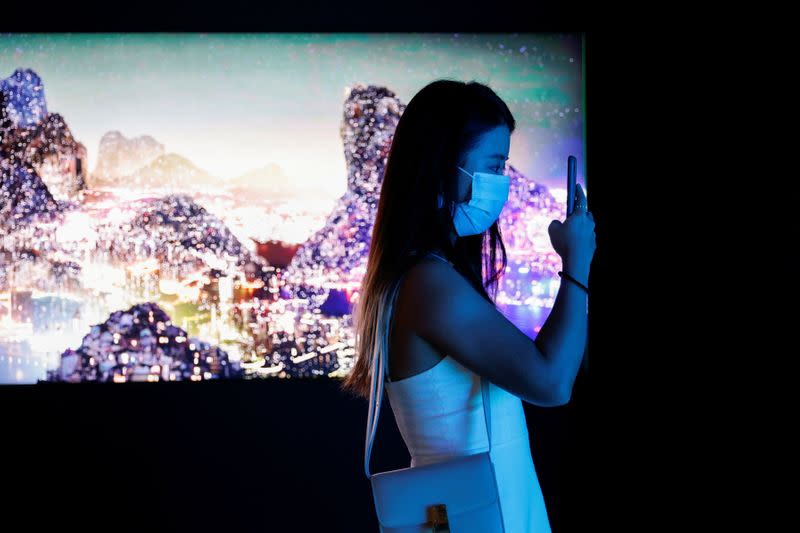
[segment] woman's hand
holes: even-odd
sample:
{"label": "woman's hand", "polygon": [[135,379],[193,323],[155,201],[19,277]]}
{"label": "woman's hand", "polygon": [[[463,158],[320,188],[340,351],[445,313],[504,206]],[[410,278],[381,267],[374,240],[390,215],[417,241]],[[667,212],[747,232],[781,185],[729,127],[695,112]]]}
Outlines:
{"label": "woman's hand", "polygon": [[554,249],[562,259],[564,271],[571,275],[587,286],[590,266],[596,247],[595,223],[591,214],[587,209],[587,201],[584,193],[580,185],[576,183],[576,204],[573,212],[563,223],[558,220],[553,220],[547,229]]}

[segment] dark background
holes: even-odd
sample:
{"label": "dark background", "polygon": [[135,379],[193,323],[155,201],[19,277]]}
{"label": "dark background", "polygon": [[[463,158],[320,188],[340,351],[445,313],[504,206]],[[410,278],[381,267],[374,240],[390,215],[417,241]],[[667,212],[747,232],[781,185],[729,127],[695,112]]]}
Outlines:
{"label": "dark background", "polygon": [[[10,501],[4,498],[1,505],[30,526],[78,524],[100,531],[112,524],[128,527],[155,525],[176,531],[275,531],[276,523],[296,523],[297,531],[377,531],[377,524],[370,486],[363,469],[367,403],[338,391],[338,380],[318,378],[288,380],[132,383],[122,385],[110,383],[14,385],[0,387],[0,402],[6,413],[3,420],[4,448],[2,464],[17,466],[16,472],[3,476],[3,485],[15,487]],[[566,407],[544,409],[524,403],[532,441],[532,452],[554,531],[565,531],[575,513],[575,497],[584,481],[576,468],[564,468],[566,462],[580,461],[574,446],[584,399],[577,393]],[[408,467],[411,460],[396,426],[389,401],[384,397],[371,463],[371,473]]]}
{"label": "dark background", "polygon": [[[0,387],[0,446],[3,494],[0,500],[0,528],[16,522],[25,530],[73,527],[101,531],[377,531],[372,494],[363,466],[367,403],[340,393],[337,380],[316,379],[188,383],[50,384]],[[589,374],[580,373],[570,404],[552,409],[525,404],[533,456],[554,532],[649,528],[633,516],[649,516],[650,494],[639,482],[651,475],[647,455],[638,450],[639,435],[624,434],[616,416],[638,402],[629,392],[630,364],[641,352],[626,353],[641,324],[656,317],[623,299],[624,290],[650,275],[652,262],[621,260],[630,243],[627,219],[638,210],[640,191],[634,165],[644,161],[632,148],[640,121],[650,82],[640,69],[656,36],[608,31],[588,31],[586,52],[587,188],[591,190],[590,210],[594,213],[598,244],[590,280]],[[18,4],[5,8],[1,31],[445,31],[475,32],[580,31],[590,15],[575,5],[559,10],[511,2],[493,8],[456,4],[380,6],[368,3],[332,3],[310,6],[188,4],[114,6],[115,11],[58,4],[48,17],[32,17]],[[408,467],[409,457],[385,397],[370,470],[375,472]],[[648,374],[636,376],[640,387],[648,385]],[[636,473],[631,476],[622,466],[631,462]],[[533,15],[510,17],[532,7]]]}

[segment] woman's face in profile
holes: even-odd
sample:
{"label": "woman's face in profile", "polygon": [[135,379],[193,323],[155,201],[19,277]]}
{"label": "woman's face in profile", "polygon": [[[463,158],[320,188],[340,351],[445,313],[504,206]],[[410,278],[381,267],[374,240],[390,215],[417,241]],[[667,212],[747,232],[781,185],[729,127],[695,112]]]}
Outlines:
{"label": "woman's face in profile", "polygon": [[505,170],[505,163],[508,158],[510,146],[510,130],[504,125],[488,131],[482,135],[477,145],[467,153],[466,162],[462,167],[468,174],[457,169],[458,193],[458,202],[466,202],[471,199],[472,189],[472,180],[471,175],[478,171],[493,174],[503,174]]}

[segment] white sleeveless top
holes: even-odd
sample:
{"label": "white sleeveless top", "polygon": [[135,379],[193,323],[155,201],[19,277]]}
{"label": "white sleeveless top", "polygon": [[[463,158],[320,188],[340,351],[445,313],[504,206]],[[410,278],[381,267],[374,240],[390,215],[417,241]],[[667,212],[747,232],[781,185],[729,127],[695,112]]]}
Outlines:
{"label": "white sleeveless top", "polygon": [[[395,381],[390,381],[387,361],[384,386],[398,427],[411,456],[411,467],[443,461],[453,457],[480,453],[489,450],[483,407],[480,377],[447,355],[434,366],[418,374]],[[506,533],[539,533],[551,531],[543,496],[534,467],[530,449],[529,435],[521,399],[489,381],[492,434],[492,445],[490,456],[494,465]],[[431,251],[429,255],[447,260]]]}

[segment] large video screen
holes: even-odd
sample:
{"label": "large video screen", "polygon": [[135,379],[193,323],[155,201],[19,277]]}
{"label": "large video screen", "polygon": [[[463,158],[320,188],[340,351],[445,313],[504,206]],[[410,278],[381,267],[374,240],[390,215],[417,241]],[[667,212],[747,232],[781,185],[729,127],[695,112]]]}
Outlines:
{"label": "large video screen", "polygon": [[560,281],[561,260],[550,245],[547,228],[551,220],[565,217],[567,157],[578,158],[578,179],[585,189],[584,94],[582,36],[578,34],[0,34],[0,90],[2,117],[0,208],[0,384],[11,384],[242,379],[344,377],[355,363],[352,312],[365,268],[386,154],[407,102],[426,84],[443,78],[486,83],[506,102],[516,119],[507,168],[512,190],[499,220],[509,260],[496,297],[499,309],[532,338],[550,313]]}

